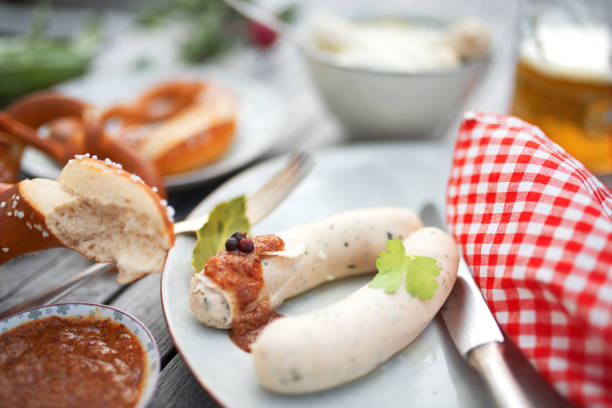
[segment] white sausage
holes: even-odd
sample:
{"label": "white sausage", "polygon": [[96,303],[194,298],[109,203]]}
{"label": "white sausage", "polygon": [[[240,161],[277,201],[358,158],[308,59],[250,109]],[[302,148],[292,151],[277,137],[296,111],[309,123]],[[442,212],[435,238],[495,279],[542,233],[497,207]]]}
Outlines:
{"label": "white sausage", "polygon": [[[402,239],[423,225],[417,215],[409,209],[390,207],[375,208],[350,211],[334,215],[318,221],[301,225],[277,234],[285,242],[285,250],[263,260],[262,264],[264,281],[264,286],[257,301],[269,297],[271,309],[279,306],[284,300],[304,292],[326,281],[374,271],[376,258],[385,248],[386,241],[391,237],[398,237]],[[198,273],[191,279],[190,307],[197,320],[207,325],[219,328],[229,328],[235,314],[237,302],[232,293],[220,288],[202,273]]]}
{"label": "white sausage", "polygon": [[367,374],[413,341],[429,323],[445,301],[455,281],[458,267],[458,254],[456,246],[451,237],[436,228],[421,228],[404,240],[406,254],[432,257],[436,259],[440,270],[437,280],[439,286],[432,300],[422,301],[408,294],[403,283],[394,294],[388,294],[382,289],[375,289],[366,285],[339,302],[311,313],[278,319],[269,324],[251,346],[257,379],[264,387],[276,392],[290,394],[318,391],[336,386]]}

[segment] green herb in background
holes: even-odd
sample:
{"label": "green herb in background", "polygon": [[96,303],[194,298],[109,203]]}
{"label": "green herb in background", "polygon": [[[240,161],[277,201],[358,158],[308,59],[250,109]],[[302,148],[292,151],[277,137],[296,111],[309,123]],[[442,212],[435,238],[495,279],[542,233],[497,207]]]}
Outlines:
{"label": "green herb in background", "polygon": [[286,7],[280,11],[277,15],[278,18],[283,21],[289,23],[295,21],[298,15],[298,8],[296,4],[293,4]]}
{"label": "green herb in background", "polygon": [[236,42],[236,37],[229,34],[234,30],[229,25],[235,25],[237,21],[232,21],[233,17],[228,16],[228,10],[218,10],[211,8],[208,12],[202,13],[200,16],[194,17],[196,21],[189,25],[189,29],[188,35],[182,45],[182,55],[185,60],[189,62],[197,62],[205,60],[210,57],[221,54],[232,47]]}
{"label": "green herb in background", "polygon": [[[276,33],[268,28],[246,19],[225,4],[223,0],[172,0],[151,7],[143,12],[136,20],[145,27],[153,27],[169,21],[179,21],[188,25],[187,37],[181,45],[181,53],[186,62],[197,63],[222,54],[226,51],[239,44],[244,44],[248,41],[262,48],[270,46],[276,40]],[[297,13],[296,5],[291,5],[277,12],[278,17],[287,22],[293,21]]]}
{"label": "green herb in background", "polygon": [[0,103],[5,103],[14,98],[32,91],[49,87],[53,85],[86,72],[94,56],[101,37],[101,22],[98,18],[91,20],[84,30],[72,39],[61,39],[46,37],[44,33],[47,25],[50,11],[48,6],[44,5],[38,7],[35,11],[30,32],[23,36],[7,38],[0,38]]}
{"label": "green herb in background", "polygon": [[146,57],[139,57],[133,61],[131,65],[131,68],[133,72],[139,72],[145,70],[150,67],[152,63],[151,59],[150,59]]}

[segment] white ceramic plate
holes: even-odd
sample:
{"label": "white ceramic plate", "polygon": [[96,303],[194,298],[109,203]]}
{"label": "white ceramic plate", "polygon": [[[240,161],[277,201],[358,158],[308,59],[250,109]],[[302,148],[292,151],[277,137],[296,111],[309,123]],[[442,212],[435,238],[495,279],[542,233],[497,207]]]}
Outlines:
{"label": "white ceramic plate", "polygon": [[[281,141],[287,118],[286,106],[274,91],[260,82],[224,72],[212,71],[159,71],[118,75],[95,75],[61,85],[57,88],[65,94],[90,102],[100,107],[107,107],[116,103],[130,101],[147,88],[161,81],[180,77],[210,80],[220,84],[233,92],[238,101],[237,129],[234,141],[228,153],[219,161],[203,168],[166,177],[165,181],[168,189],[180,189],[199,183],[208,181],[245,166],[270,150]],[[59,166],[47,156],[33,148],[27,148],[21,162],[22,170],[31,176],[50,178],[56,178],[60,170]]]}
{"label": "white ceramic plate", "polygon": [[[229,339],[226,331],[208,328],[193,319],[188,307],[189,282],[192,272],[190,259],[194,238],[180,236],[170,254],[162,279],[162,301],[168,326],[178,350],[198,381],[223,405],[230,407],[335,407],[339,406],[364,407],[402,406],[421,407],[465,407],[494,406],[483,388],[483,383],[458,354],[441,320],[437,317],[417,340],[369,375],[336,389],[302,396],[284,396],[265,391],[256,381],[250,355],[237,348]],[[315,166],[312,172],[282,204],[265,220],[251,229],[253,233],[271,233],[344,210],[387,205],[401,205],[417,210],[427,201],[434,201],[442,208],[446,178],[448,173],[449,152],[437,144],[399,144],[363,145],[320,152],[315,155]],[[332,282],[288,301],[278,310],[286,316],[319,308],[338,300],[367,282],[371,275]],[[194,214],[209,211],[216,203],[242,193],[252,192],[284,164],[284,158],[263,163],[240,174],[223,185],[195,210]]]}
{"label": "white ceramic plate", "polygon": [[136,407],[141,408],[145,408],[153,395],[159,375],[160,367],[160,362],[158,349],[155,341],[153,337],[146,327],[134,317],[127,313],[116,308],[104,305],[87,303],[60,303],[33,308],[13,315],[0,321],[0,335],[15,327],[23,323],[52,316],[65,317],[74,317],[95,316],[102,319],[110,319],[127,327],[138,339],[146,352],[149,371],[140,399]]}

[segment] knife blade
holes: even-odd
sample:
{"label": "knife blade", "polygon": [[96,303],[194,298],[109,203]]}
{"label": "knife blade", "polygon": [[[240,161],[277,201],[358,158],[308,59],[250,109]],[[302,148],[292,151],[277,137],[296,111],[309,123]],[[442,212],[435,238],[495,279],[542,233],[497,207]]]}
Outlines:
{"label": "knife blade", "polygon": [[[441,310],[441,314],[451,336],[460,353],[465,356],[474,348],[480,345],[492,342],[504,342],[503,334],[489,309],[464,259],[460,257],[459,267],[455,285]],[[424,225],[436,227],[445,230],[445,226],[434,204],[429,203],[423,207],[420,215]]]}
{"label": "knife blade", "polygon": [[[457,278],[453,288],[441,310],[441,315],[445,323],[450,335],[458,350],[471,365],[478,370],[485,381],[499,406],[504,408],[529,407],[533,406],[528,399],[512,374],[503,356],[503,347],[504,337],[469,269],[462,257],[460,256]],[[428,203],[420,210],[420,216],[425,226],[431,226],[446,230],[445,225],[436,207],[432,203]]]}

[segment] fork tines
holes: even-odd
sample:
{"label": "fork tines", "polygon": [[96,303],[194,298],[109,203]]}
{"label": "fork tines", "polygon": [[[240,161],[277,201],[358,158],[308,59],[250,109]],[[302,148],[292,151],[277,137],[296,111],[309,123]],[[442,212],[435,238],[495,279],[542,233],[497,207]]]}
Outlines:
{"label": "fork tines", "polygon": [[250,221],[253,224],[258,222],[263,218],[283,200],[299,183],[309,172],[313,166],[313,160],[310,154],[302,151],[298,151],[291,154],[285,167],[274,177],[260,189],[248,197],[247,206],[247,214]]}

